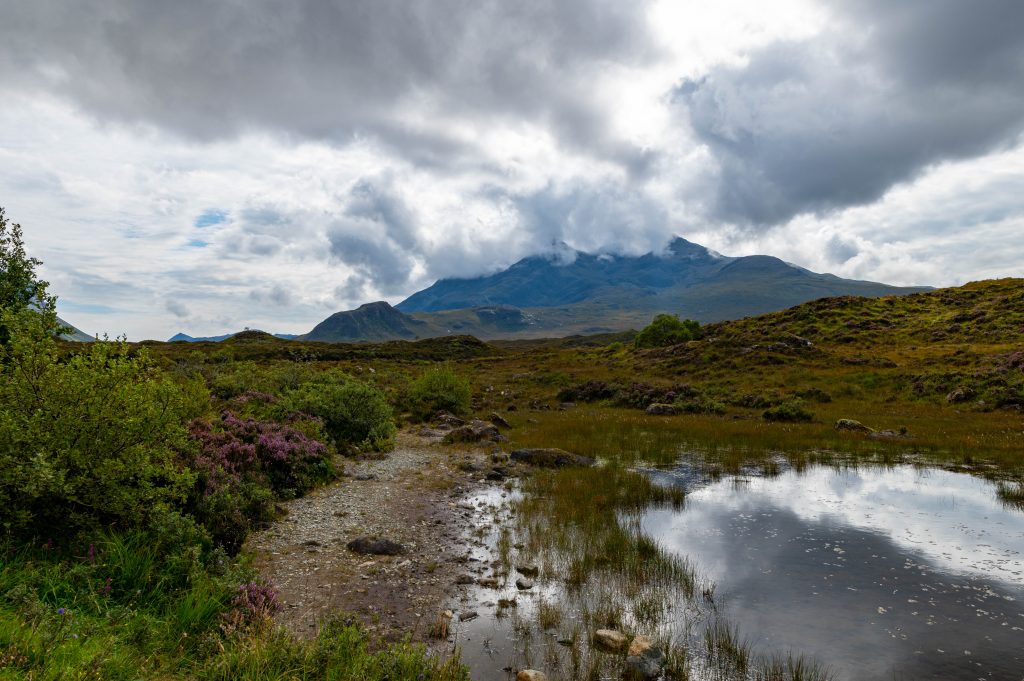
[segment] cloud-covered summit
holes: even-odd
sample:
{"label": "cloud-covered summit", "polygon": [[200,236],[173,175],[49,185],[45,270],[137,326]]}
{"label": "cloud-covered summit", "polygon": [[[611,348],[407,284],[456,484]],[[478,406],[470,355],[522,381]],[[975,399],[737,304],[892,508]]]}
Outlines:
{"label": "cloud-covered summit", "polygon": [[16,2],[0,0],[0,201],[25,226],[30,247],[46,261],[46,273],[69,306],[103,305],[107,311],[72,320],[85,328],[163,337],[183,323],[201,335],[253,325],[301,332],[327,312],[383,298],[394,302],[440,278],[488,274],[529,255],[570,247],[592,253],[642,253],[662,249],[674,233],[734,255],[768,253],[819,271],[902,284],[950,284],[985,276],[1021,274],[1024,203],[1017,195],[1024,178],[1024,6],[1012,0],[780,0],[770,3],[680,0],[610,1],[329,0]]}

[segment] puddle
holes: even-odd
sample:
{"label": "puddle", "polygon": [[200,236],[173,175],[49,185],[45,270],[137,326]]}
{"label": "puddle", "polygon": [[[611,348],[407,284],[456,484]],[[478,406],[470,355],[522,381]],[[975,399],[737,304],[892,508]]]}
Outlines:
{"label": "puddle", "polygon": [[835,469],[815,466],[802,472],[787,471],[775,477],[730,476],[690,491],[684,511],[657,510],[646,513],[641,526],[669,550],[688,557],[716,586],[715,599],[723,613],[761,652],[793,651],[813,656],[831,666],[838,680],[925,679],[1024,679],[1024,513],[1001,506],[990,483],[964,474],[902,466],[893,468]]}

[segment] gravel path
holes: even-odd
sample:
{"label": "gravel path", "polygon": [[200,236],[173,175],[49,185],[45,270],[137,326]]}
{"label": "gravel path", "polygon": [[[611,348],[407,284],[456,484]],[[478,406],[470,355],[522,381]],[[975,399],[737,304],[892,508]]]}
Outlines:
{"label": "gravel path", "polygon": [[[468,495],[493,484],[480,479],[490,455],[479,449],[460,452],[439,445],[436,440],[400,432],[396,449],[381,461],[348,461],[344,478],[305,497],[283,504],[288,514],[268,530],[254,534],[246,545],[262,575],[277,585],[285,608],[277,620],[302,638],[315,636],[320,621],[335,612],[355,615],[376,635],[387,640],[398,640],[411,633],[416,638],[425,638],[438,613],[464,599],[466,587],[456,582],[478,558],[471,553],[476,542],[470,535],[481,511],[464,502]],[[407,550],[398,556],[369,556],[352,553],[345,544],[362,535],[383,538],[401,543]]]}

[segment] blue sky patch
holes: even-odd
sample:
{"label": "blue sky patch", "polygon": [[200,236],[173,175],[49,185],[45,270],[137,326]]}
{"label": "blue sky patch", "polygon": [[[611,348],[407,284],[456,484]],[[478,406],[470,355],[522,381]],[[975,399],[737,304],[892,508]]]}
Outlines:
{"label": "blue sky patch", "polygon": [[204,248],[208,246],[209,242],[199,239],[193,239],[188,242],[188,246],[194,248]]}
{"label": "blue sky patch", "polygon": [[198,228],[204,228],[220,224],[226,221],[227,217],[227,212],[222,210],[210,209],[205,211],[196,218],[193,225]]}

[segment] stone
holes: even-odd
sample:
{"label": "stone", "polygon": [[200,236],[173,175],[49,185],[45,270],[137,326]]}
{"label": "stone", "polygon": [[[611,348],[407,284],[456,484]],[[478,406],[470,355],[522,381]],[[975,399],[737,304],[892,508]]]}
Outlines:
{"label": "stone", "polygon": [[953,404],[967,402],[975,396],[975,392],[971,388],[959,387],[947,394],[946,398],[947,402]]}
{"label": "stone", "polygon": [[543,672],[528,669],[526,670],[521,670],[516,677],[516,681],[547,681],[548,677]]}
{"label": "stone", "polygon": [[627,677],[638,678],[648,680],[653,680],[660,677],[666,663],[666,657],[660,649],[652,646],[639,655],[630,654],[626,659],[625,668]]}
{"label": "stone", "polygon": [[528,578],[534,578],[538,577],[539,573],[539,569],[536,565],[530,564],[525,564],[516,566],[516,570],[521,574]]}
{"label": "stone", "polygon": [[472,584],[476,581],[474,577],[469,574],[465,573],[457,576],[454,582],[458,585],[467,585]]}
{"label": "stone", "polygon": [[487,577],[483,578],[480,578],[477,583],[481,586],[486,588],[497,589],[500,587],[500,582],[498,578],[492,577]]}
{"label": "stone", "polygon": [[638,656],[643,654],[654,646],[654,642],[650,637],[643,635],[637,635],[630,644],[628,651],[628,655],[633,656]]}
{"label": "stone", "polygon": [[513,451],[510,455],[511,460],[517,462],[545,468],[557,468],[577,466],[582,467],[592,466],[596,463],[595,459],[556,448],[526,448]]}
{"label": "stone", "polygon": [[498,598],[498,606],[502,608],[508,608],[517,606],[517,602],[515,598]]}
{"label": "stone", "polygon": [[516,587],[520,590],[528,590],[533,588],[534,584],[532,580],[521,577],[516,580]]}
{"label": "stone", "polygon": [[624,652],[628,644],[628,637],[624,634],[616,630],[608,629],[600,629],[594,632],[593,641],[596,646],[607,651],[614,652]]}
{"label": "stone", "polygon": [[405,548],[402,545],[388,539],[365,537],[361,537],[351,541],[346,545],[348,549],[356,553],[372,555],[399,555],[405,552]]}
{"label": "stone", "polygon": [[479,617],[478,613],[475,611],[460,612],[459,619],[462,623],[463,622],[471,621]]}
{"label": "stone", "polygon": [[837,430],[844,430],[848,431],[869,433],[874,432],[873,429],[855,420],[843,418],[836,421],[833,427]]}
{"label": "stone", "polygon": [[459,443],[470,443],[484,441],[498,442],[501,438],[500,433],[497,428],[493,425],[480,420],[474,420],[467,424],[454,428],[444,436],[444,442],[448,444]]}
{"label": "stone", "polygon": [[460,427],[466,425],[466,421],[451,414],[446,412],[440,412],[434,419],[438,426],[442,428],[449,429]]}
{"label": "stone", "polygon": [[495,412],[490,414],[489,419],[491,423],[495,426],[499,428],[509,429],[512,428],[511,424],[504,418]]}
{"label": "stone", "polygon": [[646,408],[645,413],[649,415],[668,416],[676,415],[677,411],[676,407],[670,404],[660,403],[653,403]]}

